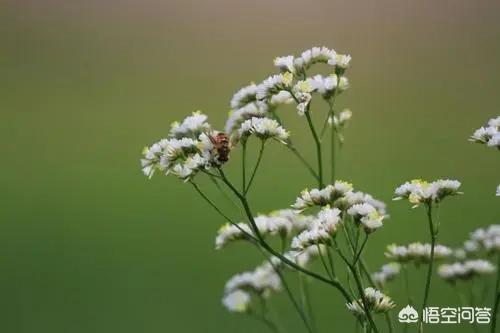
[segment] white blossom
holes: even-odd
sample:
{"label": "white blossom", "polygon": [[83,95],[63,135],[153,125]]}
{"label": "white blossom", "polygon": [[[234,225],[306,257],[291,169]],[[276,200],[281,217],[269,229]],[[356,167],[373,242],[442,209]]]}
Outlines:
{"label": "white blossom", "polygon": [[332,205],[334,201],[346,195],[351,192],[353,188],[352,184],[347,182],[341,181],[337,181],[332,185],[328,185],[322,189],[315,189],[309,190],[307,189],[301,192],[301,195],[297,198],[295,204],[291,207],[297,210],[302,211],[308,208],[316,206],[321,206]]}
{"label": "white blossom", "polygon": [[293,78],[293,74],[289,72],[285,72],[287,73],[283,73],[271,76],[266,79],[261,83],[257,86],[257,90],[256,95],[257,100],[266,101],[274,95],[279,93],[280,91],[289,89],[291,86]]}
{"label": "white blossom", "polygon": [[389,281],[393,280],[397,275],[399,275],[401,268],[401,264],[400,264],[396,262],[392,262],[382,266],[380,270],[372,274],[372,278],[375,283],[382,286]]}
{"label": "white blossom", "polygon": [[275,268],[267,263],[257,267],[255,270],[241,273],[235,275],[227,281],[224,289],[226,294],[239,289],[253,291],[261,294],[267,297],[272,292],[277,292],[281,291],[282,287],[281,281],[279,275],[275,272]]}
{"label": "white blossom", "polygon": [[190,137],[195,139],[202,133],[210,130],[210,124],[207,123],[207,119],[208,117],[199,111],[195,111],[192,115],[185,118],[181,123],[175,122],[171,124],[170,137],[175,138],[181,138]]}
{"label": "white blossom", "polygon": [[303,250],[311,245],[326,244],[330,243],[332,234],[334,235],[340,222],[340,209],[325,207],[318,213],[316,218],[307,229],[301,232],[292,239],[291,248],[297,250]]}
{"label": "white blossom", "polygon": [[485,144],[489,147],[492,147],[500,149],[500,116],[493,118],[488,121],[486,126],[481,127],[475,131],[468,141],[470,141],[478,143]]}
{"label": "white blossom", "polygon": [[363,203],[359,204],[356,204],[351,207],[346,212],[353,217],[355,221],[362,226],[366,233],[370,233],[383,226],[383,222],[384,216],[380,214],[376,208],[368,203]]}
{"label": "white blossom", "polygon": [[257,102],[252,102],[236,110],[230,112],[229,116],[226,122],[225,129],[225,133],[232,134],[238,130],[243,122],[254,117],[264,117],[267,113],[267,105],[263,103]]}
{"label": "white blossom", "polygon": [[[416,243],[412,243],[406,246],[399,246],[395,244],[392,244],[387,247],[385,254],[386,257],[394,261],[402,263],[412,262],[418,265],[424,263],[429,263],[431,254],[431,244],[423,244],[418,242]],[[453,250],[445,246],[441,245],[436,245],[434,249],[434,260],[438,260],[448,258],[453,255]]]}
{"label": "white blossom", "polygon": [[459,181],[446,179],[440,179],[430,183],[423,180],[417,179],[405,183],[395,189],[395,196],[394,200],[407,199],[416,207],[423,203],[441,202],[445,197],[459,194],[463,194],[457,190],[461,184]]}
{"label": "white blossom", "polygon": [[276,57],[274,60],[274,66],[278,67],[282,72],[288,72],[295,73],[294,58],[294,56],[290,55],[288,56],[280,57]]}
{"label": "white blossom", "polygon": [[365,309],[365,305],[362,299],[358,299],[346,304],[347,308],[358,318],[365,319],[366,313],[368,311],[372,311],[376,313],[383,313],[388,311],[395,307],[395,305],[391,298],[387,296],[378,290],[370,287],[364,290],[364,293],[366,304],[367,309]]}
{"label": "white blossom", "polygon": [[289,136],[289,134],[276,120],[268,118],[258,118],[254,117],[243,122],[238,132],[239,137],[246,137],[252,134],[256,136],[261,139],[266,140],[271,138],[279,141],[285,144]]}
{"label": "white blossom", "polygon": [[438,269],[438,273],[440,277],[450,282],[453,282],[457,280],[464,280],[473,278],[479,276],[493,273],[497,269],[490,262],[485,260],[478,259],[476,260],[469,260],[462,263],[458,262],[451,264],[447,264],[441,265]]}
{"label": "white blossom", "polygon": [[498,185],[496,191],[496,196],[500,196],[500,185]]}
{"label": "white blossom", "polygon": [[237,225],[229,224],[229,223],[222,226],[218,231],[215,242],[216,249],[220,249],[227,245],[230,241],[231,242],[239,240],[244,240],[248,239],[248,235],[253,235],[251,228],[245,223],[238,223]]}
{"label": "white blossom", "polygon": [[235,312],[246,312],[249,307],[251,299],[250,295],[246,292],[241,290],[235,290],[227,294],[223,297],[222,302],[224,306],[228,311]]}
{"label": "white blossom", "polygon": [[256,100],[257,87],[258,86],[253,83],[250,84],[250,85],[243,87],[233,95],[233,96],[230,103],[231,108],[234,110],[241,108],[250,103]]}

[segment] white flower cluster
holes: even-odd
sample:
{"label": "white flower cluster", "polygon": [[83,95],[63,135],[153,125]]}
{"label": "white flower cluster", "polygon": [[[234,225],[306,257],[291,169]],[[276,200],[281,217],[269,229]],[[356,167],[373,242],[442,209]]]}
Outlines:
{"label": "white flower cluster", "polygon": [[500,185],[498,185],[496,191],[496,196],[500,196]]}
{"label": "white flower cluster", "polygon": [[238,132],[238,136],[241,138],[246,138],[250,135],[253,134],[257,137],[263,140],[274,139],[285,144],[289,136],[289,134],[276,120],[268,118],[260,118],[254,117],[243,122]]}
{"label": "white flower cluster", "polygon": [[476,260],[469,260],[462,263],[458,262],[452,264],[448,264],[442,265],[438,268],[438,273],[440,277],[450,282],[454,282],[458,280],[467,280],[479,276],[493,273],[497,269],[489,261],[485,260],[478,259]]}
{"label": "white flower cluster", "polygon": [[359,225],[361,225],[366,233],[371,233],[383,226],[383,220],[385,216],[380,214],[378,210],[372,205],[368,203],[361,203],[359,204],[355,204],[348,209],[347,213],[353,217],[355,222]]}
{"label": "white flower cluster", "polygon": [[[262,236],[271,235],[273,236],[278,235],[282,237],[288,237],[294,232],[301,232],[315,223],[316,218],[312,216],[300,214],[299,212],[289,209],[273,211],[268,215],[259,215],[254,219],[259,232]],[[215,242],[216,249],[221,249],[229,243],[236,241],[249,239],[249,235],[254,236],[253,231],[249,225],[245,223],[238,223],[236,226],[228,223],[222,226],[218,231]]]}
{"label": "white flower cluster", "polygon": [[318,213],[317,217],[310,226],[309,228],[303,231],[293,238],[291,245],[292,249],[299,250],[303,250],[312,245],[329,244],[333,235],[334,235],[340,222],[340,209],[325,207]]}
{"label": "white flower cluster", "polygon": [[291,207],[297,210],[302,211],[315,206],[324,206],[331,205],[337,200],[352,192],[353,188],[352,184],[347,182],[341,181],[337,181],[332,185],[328,185],[322,189],[317,189],[307,190],[302,191],[300,197],[297,198],[295,204]]}
{"label": "white flower cluster", "polygon": [[395,196],[394,200],[407,199],[415,206],[412,207],[417,207],[422,203],[430,203],[442,201],[445,197],[454,195],[461,194],[458,190],[461,184],[458,180],[440,179],[430,183],[420,179],[416,179],[399,186],[395,191]]}
{"label": "white flower cluster", "polygon": [[[385,254],[386,257],[397,262],[402,263],[407,263],[412,262],[418,265],[422,263],[429,263],[431,254],[431,244],[424,244],[417,242],[416,243],[412,243],[406,246],[399,246],[395,244],[392,244],[387,247]],[[453,250],[445,246],[441,245],[436,245],[434,249],[434,260],[438,260],[448,258],[453,255]]]}
{"label": "white flower cluster", "polygon": [[464,250],[469,253],[478,251],[482,248],[488,252],[500,252],[500,225],[491,225],[486,228],[480,228],[476,230],[470,234],[470,239],[464,242]]}
{"label": "white flower cluster", "polygon": [[168,139],[163,139],[149,147],[144,148],[141,163],[143,172],[147,177],[152,177],[156,170],[169,174],[170,173],[184,180],[190,180],[198,171],[220,165],[224,162],[219,160],[217,152],[212,142],[211,136],[219,133],[212,130],[210,126],[206,121],[207,117],[199,112],[195,112],[193,115],[186,118],[180,123],[177,122],[172,124]]}
{"label": "white flower cluster", "polygon": [[319,63],[327,64],[335,67],[336,71],[341,72],[348,68],[351,60],[351,56],[338,54],[334,50],[324,47],[314,47],[303,52],[298,58],[291,55],[282,57],[275,58],[274,65],[284,72],[290,72],[296,74],[302,74],[314,64]]}
{"label": "white flower cluster", "polygon": [[231,312],[238,312],[240,313],[248,311],[251,302],[251,298],[249,293],[241,290],[235,290],[235,291],[225,294],[222,300],[222,303],[227,310]]}
{"label": "white flower cluster", "polygon": [[361,298],[346,304],[348,310],[352,312],[355,316],[361,319],[365,319],[366,311],[372,311],[376,313],[384,313],[390,310],[396,306],[392,299],[376,289],[369,287],[364,290],[365,297],[367,309],[365,310],[363,301]]}
{"label": "white flower cluster", "polygon": [[398,275],[399,275],[401,268],[401,264],[396,262],[393,262],[386,264],[381,267],[380,271],[375,272],[372,274],[372,278],[374,282],[378,285],[382,286],[386,284],[388,282],[392,280]]}
{"label": "white flower cluster", "polygon": [[487,126],[484,126],[476,130],[470,138],[469,141],[485,144],[490,147],[495,147],[500,150],[500,116],[490,119],[487,124]]}
{"label": "white flower cluster", "polygon": [[342,111],[337,115],[334,115],[328,119],[329,126],[334,125],[338,132],[339,131],[345,128],[352,117],[352,111],[348,109],[345,109]]}
{"label": "white flower cluster", "polygon": [[[353,205],[364,204],[374,207],[380,217],[387,217],[386,210],[386,205],[381,201],[375,199],[369,194],[358,191],[353,191],[353,185],[350,183],[342,181],[337,181],[332,185],[327,185],[325,188],[321,189],[304,190],[292,206],[292,208],[299,211],[303,211],[313,207],[318,207],[331,206],[339,209],[343,212],[347,212]],[[364,220],[368,222],[368,218]],[[352,210],[353,214],[356,211]],[[369,223],[366,223],[367,227]]]}
{"label": "white flower cluster", "polygon": [[257,267],[255,270],[241,273],[235,275],[227,281],[224,290],[226,295],[238,290],[249,291],[255,292],[267,298],[272,292],[279,292],[282,288],[281,280],[274,267],[268,263],[266,263]]}
{"label": "white flower cluster", "polygon": [[247,104],[240,108],[230,112],[228,119],[225,126],[225,132],[234,135],[238,130],[243,122],[254,117],[264,117],[267,113],[267,109],[265,104],[252,102]]}

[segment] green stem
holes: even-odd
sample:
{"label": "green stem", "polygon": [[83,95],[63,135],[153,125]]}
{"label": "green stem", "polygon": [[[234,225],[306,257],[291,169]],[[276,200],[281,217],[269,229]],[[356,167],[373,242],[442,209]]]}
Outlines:
{"label": "green stem", "polygon": [[[423,312],[427,306],[428,299],[430,288],[432,276],[434,259],[434,254],[437,237],[434,228],[434,224],[432,214],[432,202],[426,205],[427,216],[429,225],[429,229],[431,236],[431,247],[430,260],[428,268],[423,303],[421,308]],[[418,328],[418,332],[423,333],[423,318],[420,318]]]}
{"label": "green stem", "polygon": [[265,140],[262,140],[256,164],[253,171],[250,179],[247,186],[246,186],[244,192],[243,190],[243,195],[246,195],[248,192],[254,180],[256,174],[261,163],[262,158],[265,146]]}
{"label": "green stem", "polygon": [[319,182],[319,177],[317,173],[316,172],[307,161],[289,141],[286,146],[303,164],[314,178],[315,178],[315,180]]}
{"label": "green stem", "polygon": [[301,272],[298,272],[300,294],[301,292],[302,307],[307,310],[308,315],[310,324],[314,331],[317,331],[314,314],[312,307],[308,285],[308,282]]}
{"label": "green stem", "polygon": [[198,194],[217,212],[227,221],[231,224],[238,228],[243,234],[251,240],[253,241],[257,241],[257,239],[252,235],[247,232],[243,229],[236,223],[221,211],[200,189],[197,184],[192,181],[189,182],[193,185],[193,186]]}
{"label": "green stem", "polygon": [[318,174],[319,178],[318,182],[319,184],[319,188],[323,188],[324,184],[323,183],[323,176],[322,155],[321,142],[318,136],[313,123],[312,120],[309,109],[309,105],[305,113],[309,127],[311,131],[313,138],[315,142],[317,156],[318,170]]}
{"label": "green stem", "polygon": [[285,257],[275,250],[264,240],[257,227],[252,213],[247,200],[245,196],[238,192],[238,191],[227,178],[222,170],[223,169],[218,168],[219,172],[222,178],[225,183],[238,198],[242,204],[250,224],[256,235],[257,240],[260,245],[267,251],[281,260],[282,262],[296,270],[334,287],[340,292],[347,302],[351,301],[349,294],[337,279],[331,280],[320,275],[314,272],[308,270],[297,264]]}
{"label": "green stem", "polygon": [[279,331],[277,327],[271,320],[267,319],[264,315],[260,315],[254,312],[249,312],[250,315],[257,320],[261,322],[268,327],[271,332],[275,333],[279,333]]}
{"label": "green stem", "polygon": [[490,333],[495,333],[497,324],[497,319],[500,302],[500,254],[497,254],[497,276],[496,280],[495,289],[494,301],[492,317],[491,328]]}
{"label": "green stem", "polygon": [[367,233],[365,233],[365,237],[362,244],[360,249],[355,258],[353,263],[354,267],[357,263],[364,248],[368,240],[369,234]]}
{"label": "green stem", "polygon": [[242,192],[245,192],[246,190],[246,140],[242,142]]}

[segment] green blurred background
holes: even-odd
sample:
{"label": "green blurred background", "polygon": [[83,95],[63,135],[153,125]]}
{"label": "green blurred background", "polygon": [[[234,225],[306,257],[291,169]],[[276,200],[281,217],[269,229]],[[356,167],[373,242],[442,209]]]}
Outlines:
{"label": "green blurred background", "polygon": [[[0,2],[0,142],[3,159],[0,175],[0,331],[9,333],[56,332],[260,332],[265,329],[253,320],[228,313],[219,305],[223,284],[233,273],[252,268],[262,260],[251,248],[236,245],[218,253],[214,249],[214,234],[223,221],[185,185],[170,177],[155,177],[150,181],[141,174],[139,164],[141,148],[166,135],[170,123],[199,108],[208,114],[215,127],[223,127],[230,98],[239,87],[253,80],[258,82],[274,71],[271,60],[278,55],[296,54],[311,46],[324,45],[354,56],[349,76],[353,87],[339,99],[339,105],[354,111],[339,169],[340,176],[389,203],[391,218],[369,244],[368,259],[374,269],[384,262],[383,249],[387,243],[426,240],[427,232],[423,210],[411,210],[408,204],[390,202],[393,188],[411,178],[451,177],[463,181],[464,196],[448,200],[442,210],[441,242],[457,246],[473,228],[498,222],[499,199],[494,197],[495,186],[500,182],[498,152],[466,141],[473,130],[500,113],[498,95],[500,84],[500,5],[494,1],[290,1],[168,0],[122,1],[4,0]],[[251,198],[256,211],[263,212],[289,206],[303,187],[314,184],[293,157],[278,145],[270,145]],[[335,291],[316,283],[311,291],[321,332],[353,332],[352,321]],[[305,154],[313,160],[312,142],[304,123],[291,108],[282,113]],[[303,332],[302,325],[282,294],[271,301],[288,332]],[[460,306],[456,295],[443,282],[435,282],[431,305]],[[423,269],[411,278],[415,289],[423,287]],[[393,295],[400,306],[406,305],[397,281]],[[449,332],[450,326],[432,326],[427,332]],[[233,178],[239,170],[237,161],[227,167]],[[470,332],[470,327],[452,326],[455,332]],[[213,199],[224,202],[217,192],[209,190]]]}

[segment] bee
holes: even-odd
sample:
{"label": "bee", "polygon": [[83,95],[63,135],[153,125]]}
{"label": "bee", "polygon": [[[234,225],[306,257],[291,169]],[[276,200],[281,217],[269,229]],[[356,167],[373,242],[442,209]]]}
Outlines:
{"label": "bee", "polygon": [[229,159],[229,155],[231,150],[231,146],[229,138],[227,134],[222,132],[218,132],[217,134],[213,135],[209,135],[209,137],[211,141],[214,146],[214,150],[217,152],[218,156],[218,160],[223,163],[227,162]]}

